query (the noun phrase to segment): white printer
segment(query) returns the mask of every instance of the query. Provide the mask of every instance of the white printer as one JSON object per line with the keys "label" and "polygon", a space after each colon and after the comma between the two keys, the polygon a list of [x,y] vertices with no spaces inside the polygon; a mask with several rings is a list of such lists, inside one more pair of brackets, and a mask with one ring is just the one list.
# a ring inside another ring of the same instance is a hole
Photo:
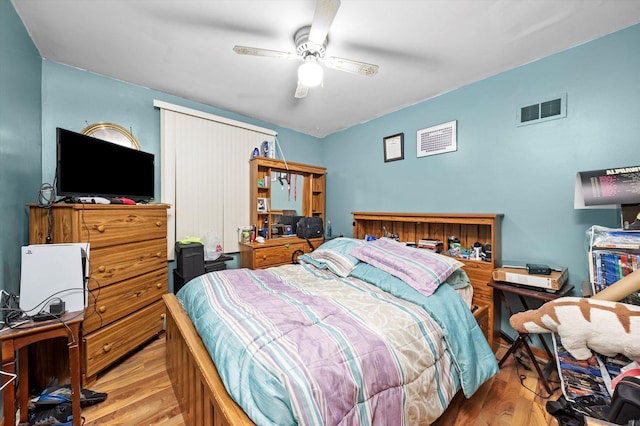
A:
{"label": "white printer", "polygon": [[89,262],[89,243],[70,243],[68,244],[47,244],[22,246],[21,280],[20,285],[19,306],[27,315],[32,316],[42,312],[49,312],[49,306],[60,301],[65,301],[65,311],[83,311],[86,307],[86,283],[88,278]]}

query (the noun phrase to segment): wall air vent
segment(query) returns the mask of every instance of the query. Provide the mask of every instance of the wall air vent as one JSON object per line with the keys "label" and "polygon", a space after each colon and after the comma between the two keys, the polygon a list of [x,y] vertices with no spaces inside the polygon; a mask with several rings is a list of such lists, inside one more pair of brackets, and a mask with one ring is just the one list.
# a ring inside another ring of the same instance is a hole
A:
{"label": "wall air vent", "polygon": [[547,100],[527,103],[518,107],[517,114],[517,125],[520,126],[542,122],[566,117],[566,112],[567,94],[565,93],[558,96],[547,98]]}
{"label": "wall air vent", "polygon": [[457,151],[457,121],[452,121],[435,126],[417,131],[417,158],[443,153]]}

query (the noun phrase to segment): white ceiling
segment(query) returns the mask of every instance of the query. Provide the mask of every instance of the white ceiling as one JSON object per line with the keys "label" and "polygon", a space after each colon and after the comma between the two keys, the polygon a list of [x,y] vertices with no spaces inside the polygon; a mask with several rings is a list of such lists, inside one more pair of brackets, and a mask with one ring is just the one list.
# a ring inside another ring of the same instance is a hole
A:
{"label": "white ceiling", "polygon": [[43,58],[182,97],[312,135],[322,137],[574,46],[640,22],[640,0],[343,0],[329,32],[327,55],[351,59],[380,65],[378,74],[370,77],[325,68],[324,86],[310,89],[307,98],[294,99],[298,61],[239,55],[232,50],[235,44],[284,51],[295,51],[293,35],[298,28],[311,24],[316,4],[314,0],[11,0]]}

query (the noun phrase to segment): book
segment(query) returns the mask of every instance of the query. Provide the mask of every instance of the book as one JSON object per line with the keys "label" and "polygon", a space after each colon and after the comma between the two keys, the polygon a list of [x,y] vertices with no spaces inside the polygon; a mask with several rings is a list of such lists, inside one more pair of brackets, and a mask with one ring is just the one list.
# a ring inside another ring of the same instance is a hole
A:
{"label": "book", "polygon": [[[638,269],[638,265],[640,260],[640,252],[636,252],[632,250],[618,249],[610,249],[592,248],[589,254],[590,258],[589,267],[589,274],[593,293],[596,294]],[[640,291],[636,291],[620,302],[638,305],[640,305]]]}
{"label": "book", "polygon": [[443,243],[441,240],[425,239],[420,239],[417,246],[418,248],[425,249],[435,252],[439,253],[442,251],[443,247]]}

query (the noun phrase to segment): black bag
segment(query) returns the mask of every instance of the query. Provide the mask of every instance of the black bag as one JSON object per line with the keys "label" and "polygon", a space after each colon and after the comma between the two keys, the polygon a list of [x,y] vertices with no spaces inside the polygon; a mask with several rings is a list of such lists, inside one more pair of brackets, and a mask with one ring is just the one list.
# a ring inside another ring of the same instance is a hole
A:
{"label": "black bag", "polygon": [[632,376],[622,378],[616,386],[611,402],[608,421],[617,424],[622,424],[626,425],[630,420],[640,420],[640,379]]}
{"label": "black bag", "polygon": [[323,222],[322,218],[318,217],[302,217],[299,221],[297,225],[297,237],[305,239],[317,238],[322,237],[324,233],[323,228]]}

